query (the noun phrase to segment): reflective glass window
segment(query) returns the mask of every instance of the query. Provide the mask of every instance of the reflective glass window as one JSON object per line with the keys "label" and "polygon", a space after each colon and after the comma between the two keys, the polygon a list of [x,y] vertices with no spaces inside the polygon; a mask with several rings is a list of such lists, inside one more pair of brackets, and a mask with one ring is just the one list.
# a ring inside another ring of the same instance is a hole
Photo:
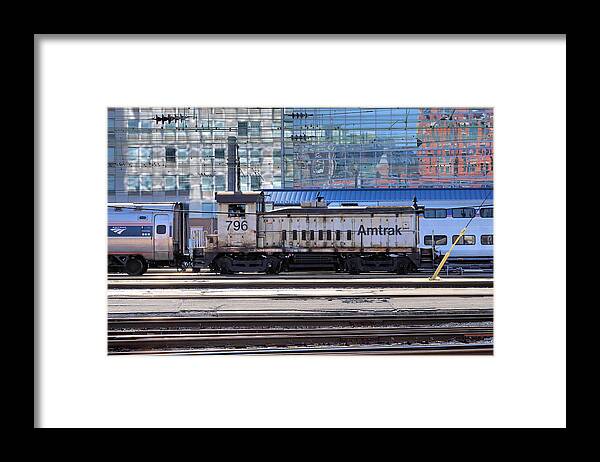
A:
{"label": "reflective glass window", "polygon": [[448,210],[444,209],[426,208],[424,211],[424,217],[427,218],[446,218],[447,216],[447,211]]}
{"label": "reflective glass window", "polygon": [[[435,245],[447,245],[447,236],[445,235],[435,235]],[[432,245],[432,235],[425,235],[424,238],[424,245]]]}
{"label": "reflective glass window", "polygon": [[127,158],[128,162],[137,162],[138,160],[138,156],[139,152],[138,148],[134,147],[130,147],[127,151]]}
{"label": "reflective glass window", "polygon": [[189,175],[179,175],[178,178],[178,189],[181,191],[188,191],[190,187],[190,182]]}
{"label": "reflective glass window", "polygon": [[475,209],[473,208],[455,208],[457,209],[452,209],[452,217],[455,218],[472,218],[475,214]]}
{"label": "reflective glass window", "polygon": [[493,218],[493,208],[481,208],[479,212],[481,218]]}
{"label": "reflective glass window", "polygon": [[140,190],[143,191],[151,191],[152,189],[152,177],[149,175],[144,175],[140,176]]}
{"label": "reflective glass window", "polygon": [[164,178],[164,185],[165,191],[174,191],[176,188],[176,177],[172,175],[166,175]]}
{"label": "reflective glass window", "polygon": [[493,235],[481,235],[480,240],[481,244],[484,245],[493,245]]}
{"label": "reflective glass window", "polygon": [[140,162],[145,163],[150,163],[152,160],[152,149],[150,148],[140,148],[139,156]]}
{"label": "reflective glass window", "polygon": [[138,191],[139,189],[139,176],[135,175],[131,175],[126,178],[126,186],[128,191]]}
{"label": "reflective glass window", "polygon": [[[455,245],[473,245],[477,242],[474,235],[463,235],[458,241]],[[453,235],[452,240],[453,242],[457,239],[458,235]]]}
{"label": "reflective glass window", "polygon": [[215,183],[215,191],[225,191],[226,182],[225,175],[217,175],[214,177]]}
{"label": "reflective glass window", "polygon": [[169,162],[173,162],[173,164],[176,160],[176,149],[171,147],[167,147],[165,150],[166,161]]}

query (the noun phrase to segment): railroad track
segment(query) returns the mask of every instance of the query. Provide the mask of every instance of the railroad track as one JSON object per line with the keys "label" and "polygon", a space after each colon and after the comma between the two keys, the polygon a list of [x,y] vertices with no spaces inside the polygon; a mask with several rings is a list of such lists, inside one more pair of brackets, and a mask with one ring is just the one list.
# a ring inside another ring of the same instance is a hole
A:
{"label": "railroad track", "polygon": [[109,354],[129,354],[136,353],[153,354],[186,353],[195,354],[234,353],[262,353],[357,352],[386,353],[429,352],[461,354],[491,352],[493,334],[491,313],[462,314],[441,316],[363,315],[337,316],[271,316],[267,315],[239,317],[128,317],[110,318],[108,324],[108,344]]}

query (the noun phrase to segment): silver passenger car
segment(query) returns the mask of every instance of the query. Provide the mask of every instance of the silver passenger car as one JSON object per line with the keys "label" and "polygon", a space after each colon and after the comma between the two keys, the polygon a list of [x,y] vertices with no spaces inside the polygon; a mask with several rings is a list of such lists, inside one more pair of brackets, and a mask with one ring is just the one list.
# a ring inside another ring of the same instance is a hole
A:
{"label": "silver passenger car", "polygon": [[188,238],[188,205],[180,202],[170,203],[108,203],[108,266],[109,272],[126,272],[131,275],[140,275],[146,272],[149,266],[177,266],[189,258],[187,246]]}

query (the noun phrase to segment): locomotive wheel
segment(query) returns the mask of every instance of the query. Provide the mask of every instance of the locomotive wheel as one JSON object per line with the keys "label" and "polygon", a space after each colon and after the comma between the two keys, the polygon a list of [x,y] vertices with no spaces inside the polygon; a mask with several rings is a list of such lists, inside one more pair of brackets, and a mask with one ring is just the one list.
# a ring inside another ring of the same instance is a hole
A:
{"label": "locomotive wheel", "polygon": [[271,261],[271,266],[265,270],[265,274],[279,274],[281,271],[283,262],[278,258],[273,258]]}
{"label": "locomotive wheel", "polygon": [[406,258],[400,258],[397,262],[396,270],[396,274],[404,275],[409,273],[411,266],[414,266],[410,260]]}
{"label": "locomotive wheel", "polygon": [[125,268],[128,275],[134,276],[138,276],[142,275],[145,271],[146,266],[143,261],[137,258],[133,257],[128,259],[125,265]]}
{"label": "locomotive wheel", "polygon": [[359,264],[360,264],[358,259],[352,259],[347,262],[348,271],[350,274],[357,275],[361,273]]}
{"label": "locomotive wheel", "polygon": [[227,258],[221,258],[217,259],[216,264],[218,272],[222,275],[227,275],[234,274],[234,272],[230,269],[230,265]]}

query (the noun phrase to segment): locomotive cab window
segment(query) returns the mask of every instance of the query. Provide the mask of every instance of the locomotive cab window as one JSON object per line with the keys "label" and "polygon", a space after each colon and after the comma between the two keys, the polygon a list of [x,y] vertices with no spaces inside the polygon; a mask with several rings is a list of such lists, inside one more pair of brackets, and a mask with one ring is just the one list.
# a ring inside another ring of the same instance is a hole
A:
{"label": "locomotive cab window", "polygon": [[243,204],[229,204],[228,207],[228,217],[234,217],[245,218],[245,205]]}
{"label": "locomotive cab window", "polygon": [[165,234],[166,232],[166,225],[157,225],[156,228],[156,234]]}
{"label": "locomotive cab window", "polygon": [[[435,245],[447,245],[447,236],[445,235],[434,235]],[[432,235],[425,235],[424,238],[424,245],[432,245]]]}
{"label": "locomotive cab window", "polygon": [[[475,236],[473,235],[463,235],[458,241],[456,245],[475,245],[476,241]],[[458,235],[454,235],[452,238],[453,243],[458,237]]]}

